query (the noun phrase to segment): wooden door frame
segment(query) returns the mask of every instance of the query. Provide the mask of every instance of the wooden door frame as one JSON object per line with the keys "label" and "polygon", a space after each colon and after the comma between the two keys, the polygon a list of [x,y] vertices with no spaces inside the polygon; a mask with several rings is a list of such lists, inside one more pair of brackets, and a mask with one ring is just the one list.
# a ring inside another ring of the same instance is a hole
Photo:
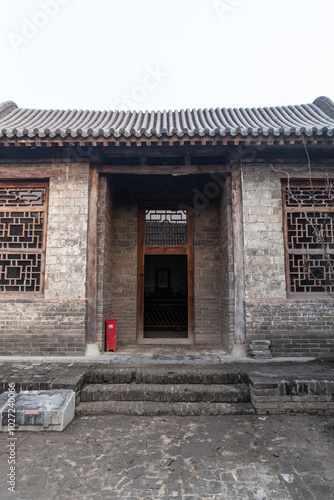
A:
{"label": "wooden door frame", "polygon": [[[137,327],[137,344],[194,344],[194,223],[192,210],[187,209],[187,227],[186,231],[187,237],[187,245],[177,246],[145,246],[145,231],[146,225],[145,212],[148,208],[165,209],[178,209],[181,202],[159,200],[161,201],[144,201],[139,203],[138,222],[138,272]],[[188,300],[188,337],[183,339],[174,338],[158,339],[144,338],[144,291],[145,255],[187,255]]]}

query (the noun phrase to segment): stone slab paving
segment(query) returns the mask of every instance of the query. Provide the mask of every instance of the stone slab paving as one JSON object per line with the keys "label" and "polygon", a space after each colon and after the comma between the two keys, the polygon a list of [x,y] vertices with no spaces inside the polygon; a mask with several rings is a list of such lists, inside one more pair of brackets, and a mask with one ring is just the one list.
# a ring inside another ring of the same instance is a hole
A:
{"label": "stone slab paving", "polygon": [[78,417],[61,433],[18,433],[16,444],[17,485],[15,493],[7,492],[6,479],[8,468],[6,446],[9,439],[4,435],[0,435],[0,496],[2,500],[14,499],[25,500],[81,499],[142,500],[147,499],[160,500],[330,500],[334,499],[334,417],[313,415],[228,416],[216,417],[131,417],[107,416]]}

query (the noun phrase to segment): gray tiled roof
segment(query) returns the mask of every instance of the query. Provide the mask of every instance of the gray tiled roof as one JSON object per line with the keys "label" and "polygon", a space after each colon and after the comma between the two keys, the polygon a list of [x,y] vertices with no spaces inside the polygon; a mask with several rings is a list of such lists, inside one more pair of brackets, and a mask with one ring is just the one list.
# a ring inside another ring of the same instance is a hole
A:
{"label": "gray tiled roof", "polygon": [[304,134],[308,136],[315,135],[332,137],[334,133],[334,104],[328,97],[319,97],[313,103],[308,104],[259,108],[225,108],[171,111],[154,111],[148,112],[126,111],[43,110],[19,108],[15,103],[9,101],[0,105],[0,137],[14,138],[29,137],[52,138],[58,136],[63,138],[68,137],[111,137],[156,137],[161,138],[176,135],[180,137],[187,136],[234,136],[238,135],[247,136],[287,136]]}

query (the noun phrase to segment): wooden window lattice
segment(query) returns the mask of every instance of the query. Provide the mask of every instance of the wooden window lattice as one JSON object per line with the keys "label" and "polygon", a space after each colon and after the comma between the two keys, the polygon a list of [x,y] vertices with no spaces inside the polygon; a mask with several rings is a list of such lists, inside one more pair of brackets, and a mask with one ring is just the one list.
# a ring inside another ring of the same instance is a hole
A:
{"label": "wooden window lattice", "polygon": [[284,191],[285,205],[286,239],[287,258],[289,275],[288,286],[290,292],[327,292],[334,293],[334,278],[333,274],[334,262],[334,192],[330,184],[309,186],[285,186]]}
{"label": "wooden window lattice", "polygon": [[46,206],[47,186],[38,183],[32,184],[19,184],[12,185],[4,184],[0,186],[0,292],[42,292],[42,279],[44,260],[44,247]]}
{"label": "wooden window lattice", "polygon": [[187,216],[185,210],[152,209],[150,210],[146,210],[145,219],[146,220],[145,243],[148,246],[176,246],[187,245]]}
{"label": "wooden window lattice", "polygon": [[306,209],[316,207],[320,209],[322,207],[327,211],[333,204],[334,189],[332,185],[328,184],[320,186],[316,185],[304,187],[302,186],[290,186],[285,188],[286,207],[297,207],[297,208],[301,206]]}

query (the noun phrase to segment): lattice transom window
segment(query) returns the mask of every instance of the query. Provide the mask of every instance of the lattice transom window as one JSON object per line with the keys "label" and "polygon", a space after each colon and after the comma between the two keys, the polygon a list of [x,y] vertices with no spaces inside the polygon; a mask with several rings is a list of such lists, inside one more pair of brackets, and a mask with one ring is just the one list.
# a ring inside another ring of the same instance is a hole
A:
{"label": "lattice transom window", "polygon": [[41,292],[43,288],[44,260],[47,199],[47,185],[43,183],[2,183],[0,187],[0,292]]}
{"label": "lattice transom window", "polygon": [[317,183],[310,185],[295,185],[291,183],[283,187],[283,194],[285,210],[285,243],[288,274],[288,291],[293,292],[323,292],[334,293],[334,186],[328,181],[321,184]]}
{"label": "lattice transom window", "polygon": [[174,246],[187,245],[187,215],[185,210],[157,209],[153,209],[149,210],[146,210],[145,217],[146,223],[145,240],[145,244],[149,246]]}

